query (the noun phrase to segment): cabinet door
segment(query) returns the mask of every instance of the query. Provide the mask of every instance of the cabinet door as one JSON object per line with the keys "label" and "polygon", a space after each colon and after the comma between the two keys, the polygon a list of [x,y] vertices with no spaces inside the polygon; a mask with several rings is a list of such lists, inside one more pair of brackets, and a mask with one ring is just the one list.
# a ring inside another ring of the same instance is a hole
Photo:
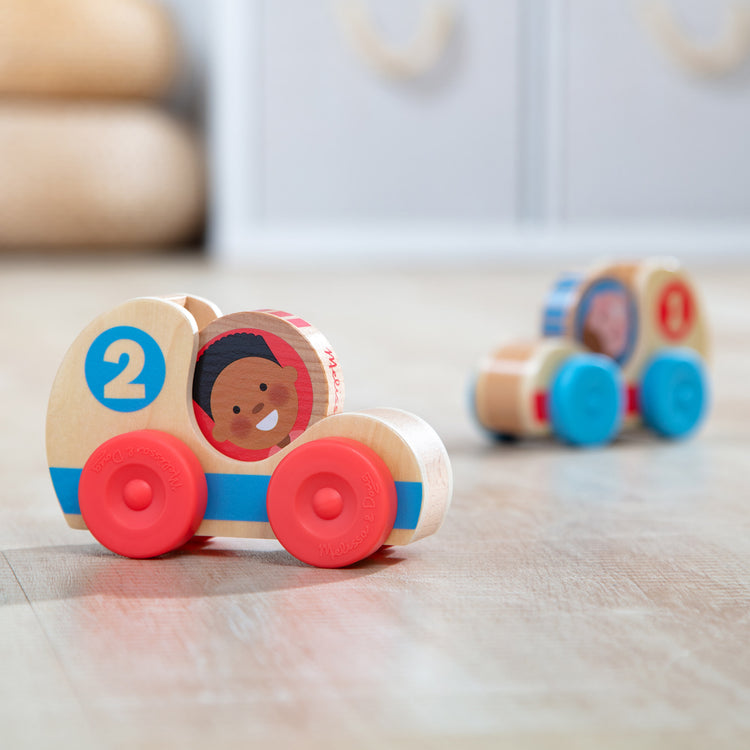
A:
{"label": "cabinet door", "polygon": [[[434,69],[418,77],[390,77],[363,58],[347,36],[340,9],[348,0],[265,0],[260,17],[258,91],[246,90],[256,106],[253,116],[260,120],[258,149],[243,168],[260,172],[258,219],[268,226],[339,225],[350,223],[458,223],[503,221],[514,215],[517,178],[516,142],[517,0],[466,0],[455,2],[455,26]],[[364,0],[381,40],[395,49],[409,46],[432,0]]]}
{"label": "cabinet door", "polygon": [[[560,18],[563,38],[559,93],[561,159],[558,184],[562,186],[560,213],[571,221],[606,220],[740,221],[750,219],[750,149],[746,148],[750,131],[750,64],[726,76],[700,77],[672,59],[649,32],[638,11],[651,0],[566,0]],[[699,44],[709,43],[722,32],[724,0],[669,1],[677,22]]]}

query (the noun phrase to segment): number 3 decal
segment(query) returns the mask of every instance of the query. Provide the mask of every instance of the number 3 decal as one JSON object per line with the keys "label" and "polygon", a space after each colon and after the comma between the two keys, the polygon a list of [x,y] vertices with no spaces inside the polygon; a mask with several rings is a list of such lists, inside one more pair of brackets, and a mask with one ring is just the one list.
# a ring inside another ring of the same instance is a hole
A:
{"label": "number 3 decal", "polygon": [[85,375],[90,391],[101,404],[116,411],[125,412],[137,411],[149,405],[161,392],[165,379],[165,361],[161,350],[153,338],[143,330],[128,326],[119,326],[104,331],[91,344],[85,360]]}

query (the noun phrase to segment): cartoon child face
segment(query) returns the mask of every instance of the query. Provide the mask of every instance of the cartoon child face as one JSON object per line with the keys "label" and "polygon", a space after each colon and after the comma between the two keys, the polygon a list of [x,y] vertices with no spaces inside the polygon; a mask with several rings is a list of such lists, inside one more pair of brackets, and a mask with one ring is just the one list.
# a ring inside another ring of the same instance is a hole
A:
{"label": "cartoon child face", "polygon": [[230,441],[237,446],[248,449],[266,449],[277,445],[282,447],[290,442],[289,434],[296,420],[298,412],[298,397],[295,385],[297,370],[290,366],[283,367],[271,360],[255,356],[238,359],[224,368],[215,380],[211,394],[210,402],[214,423],[213,437],[218,442]]}
{"label": "cartoon child face", "polygon": [[607,290],[597,292],[590,301],[583,328],[583,343],[593,350],[607,355],[615,359],[620,358],[625,352],[628,342],[629,325],[628,300],[624,290]]}

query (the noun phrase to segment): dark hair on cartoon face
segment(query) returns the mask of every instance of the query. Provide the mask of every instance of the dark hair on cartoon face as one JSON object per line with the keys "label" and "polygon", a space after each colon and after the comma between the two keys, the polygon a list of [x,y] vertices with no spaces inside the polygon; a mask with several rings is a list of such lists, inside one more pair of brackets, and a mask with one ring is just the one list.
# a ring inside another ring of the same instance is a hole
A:
{"label": "dark hair on cartoon face", "polygon": [[197,360],[193,383],[193,399],[209,417],[213,419],[211,408],[211,396],[216,379],[224,369],[238,359],[249,357],[257,357],[269,360],[277,365],[278,361],[271,351],[264,339],[260,335],[246,332],[240,332],[225,336],[209,346]]}

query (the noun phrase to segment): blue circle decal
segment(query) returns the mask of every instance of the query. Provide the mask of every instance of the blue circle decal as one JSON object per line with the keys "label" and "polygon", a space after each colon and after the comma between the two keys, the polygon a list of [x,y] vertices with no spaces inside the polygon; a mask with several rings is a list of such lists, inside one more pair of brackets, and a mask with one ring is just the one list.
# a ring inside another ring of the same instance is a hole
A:
{"label": "blue circle decal", "polygon": [[133,412],[144,408],[154,401],[163,388],[166,372],[164,356],[156,341],[143,330],[130,326],[117,326],[104,331],[91,344],[85,360],[85,376],[90,391],[99,402],[110,409],[121,412]]}

